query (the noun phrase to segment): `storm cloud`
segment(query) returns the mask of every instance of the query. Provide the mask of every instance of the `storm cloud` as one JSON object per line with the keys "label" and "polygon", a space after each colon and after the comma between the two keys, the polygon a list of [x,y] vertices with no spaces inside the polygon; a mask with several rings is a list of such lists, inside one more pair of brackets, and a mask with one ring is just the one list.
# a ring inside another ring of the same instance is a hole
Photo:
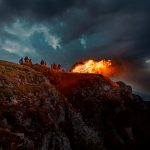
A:
{"label": "storm cloud", "polygon": [[4,59],[17,62],[20,57],[28,55],[32,58],[34,62],[38,62],[42,58],[48,61],[50,63],[61,63],[68,70],[77,61],[85,60],[90,58],[97,59],[105,58],[108,59],[112,59],[122,65],[123,74],[118,79],[120,78],[133,86],[135,90],[139,90],[150,94],[150,85],[149,81],[150,71],[150,28],[150,18],[149,20],[150,12],[150,1],[148,0],[103,0],[28,0],[0,0],[0,59]]}

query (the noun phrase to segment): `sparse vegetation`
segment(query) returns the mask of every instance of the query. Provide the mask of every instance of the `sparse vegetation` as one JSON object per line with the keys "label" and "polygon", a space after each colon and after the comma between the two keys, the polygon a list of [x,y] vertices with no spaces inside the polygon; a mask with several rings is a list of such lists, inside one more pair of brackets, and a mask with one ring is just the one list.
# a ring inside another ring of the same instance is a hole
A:
{"label": "sparse vegetation", "polygon": [[143,148],[143,145],[149,144],[150,130],[149,112],[149,107],[145,107],[144,103],[140,97],[132,94],[132,88],[121,82],[114,83],[108,78],[101,75],[91,74],[84,74],[61,72],[53,70],[49,70],[49,68],[44,65],[37,64],[31,66],[21,65],[4,61],[0,61],[0,140],[0,149],[4,150],[35,149],[42,149],[46,150],[50,149],[59,150],[103,150],[107,148],[109,150],[117,149],[122,150],[139,150]]}

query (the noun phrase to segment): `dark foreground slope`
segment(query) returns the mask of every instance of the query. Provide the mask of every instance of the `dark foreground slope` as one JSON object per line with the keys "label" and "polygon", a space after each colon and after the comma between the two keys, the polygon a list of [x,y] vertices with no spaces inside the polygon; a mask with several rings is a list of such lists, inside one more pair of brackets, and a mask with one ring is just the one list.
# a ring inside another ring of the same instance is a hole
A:
{"label": "dark foreground slope", "polygon": [[66,150],[103,150],[108,149],[131,150],[146,149],[146,146],[149,146],[150,130],[149,110],[140,97],[132,94],[132,89],[121,82],[115,83],[106,78],[101,75],[75,74],[68,73],[52,72],[47,73],[39,66],[33,66],[34,69],[24,66],[4,61],[0,61],[0,149],[5,150]]}

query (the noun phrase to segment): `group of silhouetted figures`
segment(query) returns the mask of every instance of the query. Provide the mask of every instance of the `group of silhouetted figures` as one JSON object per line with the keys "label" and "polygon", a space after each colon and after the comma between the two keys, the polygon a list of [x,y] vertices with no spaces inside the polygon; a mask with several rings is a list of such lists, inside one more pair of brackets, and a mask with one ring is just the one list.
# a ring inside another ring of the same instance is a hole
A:
{"label": "group of silhouetted figures", "polygon": [[23,64],[32,65],[32,60],[27,56],[23,57],[25,58],[22,57],[19,61],[20,64]]}
{"label": "group of silhouetted figures", "polygon": [[[32,66],[32,59],[31,59],[27,56],[23,57],[25,58],[22,57],[19,61],[19,62],[21,65],[25,65]],[[50,70],[57,71],[62,71],[63,70],[60,64],[57,64],[53,63],[55,64],[51,64],[51,66]],[[41,66],[49,68],[48,67],[48,63],[46,61],[42,59],[40,63]]]}
{"label": "group of silhouetted figures", "polygon": [[56,63],[52,64],[51,65],[51,69],[55,71],[56,70],[57,71],[58,69],[58,71],[63,69],[61,69],[61,65],[59,64],[54,64]]}

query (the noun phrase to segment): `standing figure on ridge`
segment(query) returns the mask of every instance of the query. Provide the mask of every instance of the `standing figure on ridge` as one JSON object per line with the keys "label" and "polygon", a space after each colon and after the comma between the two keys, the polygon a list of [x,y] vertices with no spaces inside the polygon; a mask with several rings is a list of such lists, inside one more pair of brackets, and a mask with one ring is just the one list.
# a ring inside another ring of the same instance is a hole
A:
{"label": "standing figure on ridge", "polygon": [[25,62],[29,62],[29,60],[28,56],[25,56],[24,60]]}
{"label": "standing figure on ridge", "polygon": [[19,64],[23,64],[24,62],[23,56],[19,61]]}
{"label": "standing figure on ridge", "polygon": [[32,64],[32,59],[29,59],[29,62],[31,66]]}
{"label": "standing figure on ridge", "polygon": [[45,63],[43,59],[42,59],[40,63],[42,65],[46,64]]}

